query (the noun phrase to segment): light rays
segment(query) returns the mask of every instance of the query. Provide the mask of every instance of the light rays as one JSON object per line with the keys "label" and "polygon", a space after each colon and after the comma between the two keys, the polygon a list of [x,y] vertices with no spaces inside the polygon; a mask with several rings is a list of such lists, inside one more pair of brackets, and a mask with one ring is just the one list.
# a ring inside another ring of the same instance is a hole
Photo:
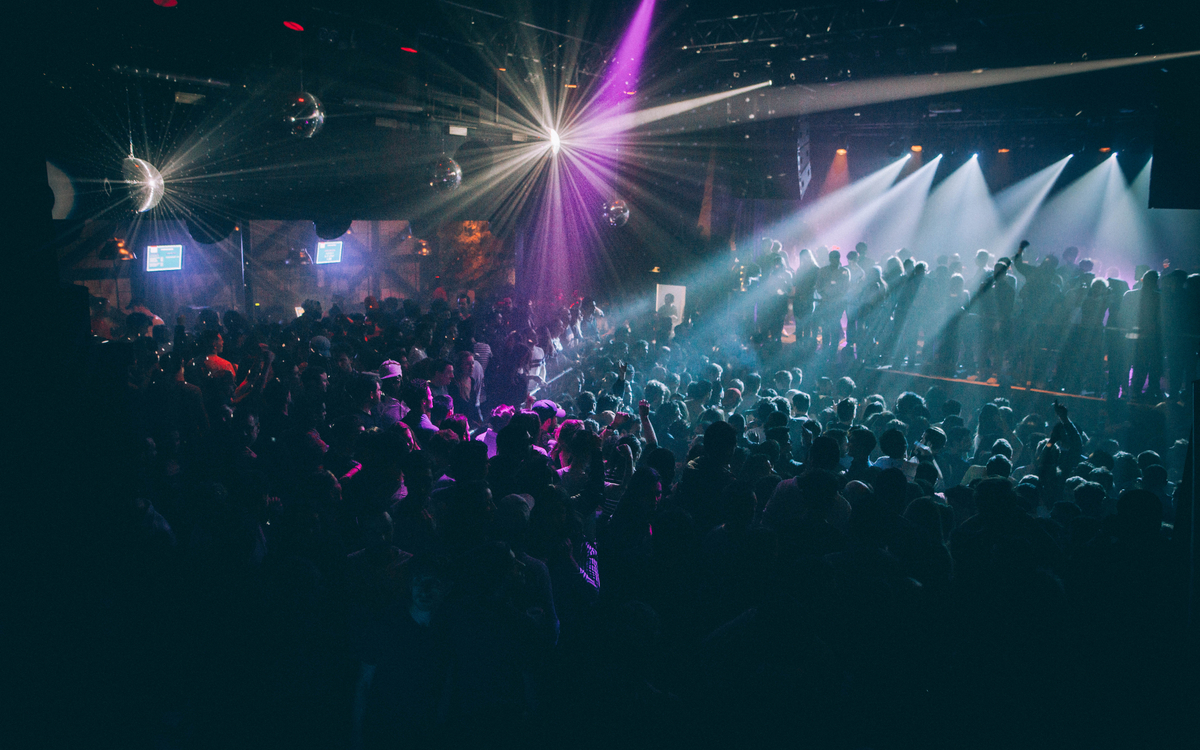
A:
{"label": "light rays", "polygon": [[[1159,55],[1139,56],[1091,61],[997,69],[882,78],[821,85],[795,85],[772,87],[759,108],[768,113],[765,118],[794,117],[815,113],[952,93],[1154,63],[1158,64],[1199,55],[1200,50]],[[696,109],[679,110],[672,105],[661,105],[630,114],[619,122],[627,128],[644,127]],[[724,113],[701,111],[690,116],[687,123],[689,129],[718,127],[724,123]]]}
{"label": "light rays", "polygon": [[[424,66],[478,88],[480,109],[494,125],[526,140],[490,146],[493,157],[485,169],[468,170],[460,189],[448,194],[414,193],[399,210],[433,221],[465,212],[524,234],[527,257],[533,258],[546,283],[575,285],[577,276],[612,263],[605,250],[619,234],[602,223],[599,204],[617,197],[628,199],[636,211],[653,207],[660,213],[680,212],[671,195],[656,188],[681,173],[681,148],[652,142],[657,132],[676,136],[728,125],[723,101],[758,91],[766,99],[759,120],[1097,71],[1192,56],[1194,52],[1059,65],[893,78],[828,85],[775,87],[768,81],[687,99],[640,106],[651,87],[642,69],[654,30],[655,0],[639,0],[607,68],[596,78],[579,78],[580,50],[592,42],[561,35],[563,43],[549,51],[537,42],[532,25],[522,25],[516,49],[489,48],[481,39],[476,48],[494,81],[471,81],[448,60],[422,55]],[[861,239],[887,253],[910,243],[918,249],[968,250],[974,246],[1006,247],[1030,226],[1063,167],[1028,186],[1035,191],[1011,214],[988,194],[977,160],[963,166],[930,194],[938,159],[922,166],[902,160],[841,189],[828,179],[822,199],[779,225],[777,235],[802,245],[835,244],[845,249]],[[154,217],[184,216],[200,222],[210,214],[232,210],[216,197],[226,183],[261,181],[275,186],[303,170],[309,186],[328,179],[376,178],[383,174],[378,150],[362,149],[333,161],[308,157],[297,144],[286,144],[277,163],[270,159],[274,145],[254,136],[262,126],[260,99],[251,100],[206,120],[171,153],[147,153],[148,160],[161,166],[165,195]],[[1153,241],[1159,230],[1143,218],[1137,238],[1123,238],[1120,217],[1136,217],[1136,209],[1115,201],[1108,221],[1091,227],[1092,239],[1111,237],[1113,243]],[[1114,201],[1130,188],[1110,174],[1101,202]],[[623,233],[643,239],[664,229],[639,225],[636,219]],[[940,216],[970,216],[960,226],[946,227]],[[400,154],[420,170],[423,155]],[[395,92],[380,92],[379,100],[395,99]],[[143,120],[139,138],[151,142]],[[655,84],[663,92],[665,77]]]}
{"label": "light rays", "polygon": [[980,245],[980,247],[1008,248],[1013,247],[1025,236],[1028,228],[1072,156],[1068,156],[1007,188],[997,195],[994,200],[997,212],[1004,227],[998,237],[989,245]]}
{"label": "light rays", "polygon": [[909,161],[909,157],[905,156],[867,176],[825,196],[769,230],[767,234],[786,239],[790,245],[813,245],[817,237],[827,233],[851,211],[857,206],[870,203],[888,190]]}
{"label": "light rays", "polygon": [[1115,160],[1109,157],[1049,198],[1037,212],[1029,227],[1026,237],[1040,251],[1059,249],[1071,245],[1087,248],[1093,248],[1111,172],[1116,166]]}
{"label": "light rays", "polygon": [[945,179],[930,193],[926,207],[912,242],[912,246],[924,248],[931,253],[967,252],[991,242],[999,232],[999,217],[982,172],[978,159],[972,157]]}
{"label": "light rays", "polygon": [[919,221],[934,175],[941,159],[940,155],[901,180],[885,192],[870,200],[848,215],[844,215],[833,226],[814,235],[811,244],[829,246],[852,247],[861,239],[873,248],[880,248],[885,252],[893,252],[909,241]]}

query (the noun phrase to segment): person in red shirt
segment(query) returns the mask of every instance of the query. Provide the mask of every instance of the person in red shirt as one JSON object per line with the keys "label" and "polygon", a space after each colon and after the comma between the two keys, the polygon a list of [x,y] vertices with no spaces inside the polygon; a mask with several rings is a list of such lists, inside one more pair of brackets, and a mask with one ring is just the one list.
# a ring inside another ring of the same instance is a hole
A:
{"label": "person in red shirt", "polygon": [[219,356],[222,352],[224,343],[221,334],[215,331],[205,331],[200,338],[199,346],[202,353],[204,367],[211,374],[215,374],[221,371],[228,371],[236,379],[236,370],[232,363]]}

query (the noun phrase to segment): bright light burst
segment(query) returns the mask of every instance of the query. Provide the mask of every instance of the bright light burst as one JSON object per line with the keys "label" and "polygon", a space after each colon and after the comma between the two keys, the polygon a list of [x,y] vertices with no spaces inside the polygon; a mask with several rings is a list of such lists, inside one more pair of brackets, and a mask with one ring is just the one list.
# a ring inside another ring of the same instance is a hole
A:
{"label": "bright light burst", "polygon": [[[481,109],[498,129],[512,132],[513,142],[491,146],[489,163],[464,175],[462,187],[451,195],[430,192],[410,208],[415,216],[439,217],[449,208],[492,219],[495,234],[522,235],[524,264],[541,277],[526,279],[529,290],[581,288],[611,261],[604,249],[619,232],[662,232],[631,221],[628,227],[614,228],[606,219],[601,207],[619,198],[627,200],[638,218],[653,208],[664,214],[678,213],[678,205],[652,186],[677,182],[684,156],[676,146],[680,134],[727,126],[725,107],[710,105],[759,89],[771,117],[794,117],[801,114],[1080,73],[1191,56],[1196,52],[1082,63],[847,82],[828,87],[772,86],[770,80],[683,100],[670,99],[671,76],[644,76],[643,60],[653,38],[655,0],[641,0],[623,35],[611,46],[606,69],[586,75],[580,60],[585,39],[562,35],[562,44],[548,54],[534,26],[523,23],[519,48],[502,50],[479,42],[486,69],[497,72],[492,100],[485,86]],[[829,195],[805,213],[813,239],[875,231],[887,242],[900,242],[917,232],[938,159],[893,184],[911,153],[904,160]],[[161,200],[166,213],[196,220],[221,210],[212,189],[215,180],[247,178],[249,172],[286,174],[301,166],[322,167],[298,160],[246,169],[229,168],[239,157],[266,147],[251,137],[243,145],[218,151],[210,149],[213,141],[229,138],[225,126],[246,115],[236,110],[184,141],[172,154],[148,152],[163,172],[142,196]],[[340,176],[372,173],[379,154],[363,152],[339,164]],[[1054,180],[1037,182],[1037,202],[1023,203],[1021,215],[1010,226],[1027,227]],[[450,61],[424,55],[427,65],[444,77],[458,76]],[[977,164],[961,177],[972,189],[981,185]],[[654,107],[642,104],[661,95]]]}

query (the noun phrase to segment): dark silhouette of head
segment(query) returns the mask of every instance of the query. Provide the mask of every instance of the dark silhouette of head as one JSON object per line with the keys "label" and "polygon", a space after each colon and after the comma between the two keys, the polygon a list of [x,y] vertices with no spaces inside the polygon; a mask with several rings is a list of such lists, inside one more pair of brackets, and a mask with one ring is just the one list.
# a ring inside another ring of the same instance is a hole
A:
{"label": "dark silhouette of head", "polygon": [[709,425],[704,432],[704,447],[705,455],[722,464],[727,464],[732,458],[737,440],[737,433],[729,423],[722,421],[717,421]]}

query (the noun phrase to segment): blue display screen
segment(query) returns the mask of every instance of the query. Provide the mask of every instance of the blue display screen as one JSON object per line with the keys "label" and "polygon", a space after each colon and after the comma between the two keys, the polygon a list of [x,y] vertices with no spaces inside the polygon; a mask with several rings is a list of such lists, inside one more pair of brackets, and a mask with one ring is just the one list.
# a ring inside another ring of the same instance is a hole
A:
{"label": "blue display screen", "polygon": [[338,263],[341,261],[343,242],[339,241],[326,241],[317,243],[317,251],[315,261],[316,264]]}
{"label": "blue display screen", "polygon": [[146,268],[147,272],[168,271],[177,271],[182,269],[182,245],[160,245],[158,246],[148,246],[146,250]]}

